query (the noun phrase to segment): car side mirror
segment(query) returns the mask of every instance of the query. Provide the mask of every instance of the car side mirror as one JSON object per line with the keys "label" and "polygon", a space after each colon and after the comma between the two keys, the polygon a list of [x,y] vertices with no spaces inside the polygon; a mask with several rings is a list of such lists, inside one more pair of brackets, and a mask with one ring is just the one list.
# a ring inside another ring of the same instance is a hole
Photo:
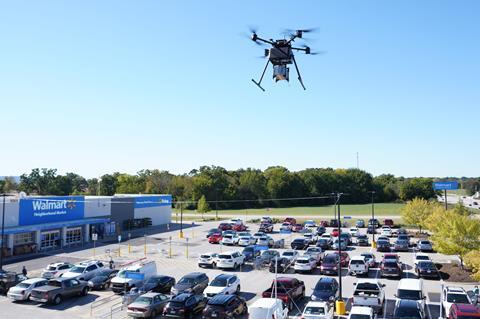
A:
{"label": "car side mirror", "polygon": [[382,287],[385,287],[387,285],[383,284],[382,283]]}

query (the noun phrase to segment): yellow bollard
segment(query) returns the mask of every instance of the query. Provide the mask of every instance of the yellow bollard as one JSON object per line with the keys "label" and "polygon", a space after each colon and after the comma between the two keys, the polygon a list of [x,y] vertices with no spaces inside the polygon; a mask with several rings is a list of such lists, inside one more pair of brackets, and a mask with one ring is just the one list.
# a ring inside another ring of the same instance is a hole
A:
{"label": "yellow bollard", "polygon": [[188,260],[188,243],[189,239],[187,237],[186,239],[186,257]]}
{"label": "yellow bollard", "polygon": [[131,245],[129,242],[128,247],[128,252],[130,255],[131,251]]}
{"label": "yellow bollard", "polygon": [[373,242],[372,240],[371,247],[375,249],[377,246],[377,244],[374,240]]}
{"label": "yellow bollard", "polygon": [[179,234],[179,238],[181,239],[185,238],[184,237],[183,231],[180,231]]}
{"label": "yellow bollard", "polygon": [[346,313],[346,308],[345,304],[343,300],[337,300],[335,304],[336,310],[336,314],[339,315],[345,315]]}
{"label": "yellow bollard", "polygon": [[172,251],[171,242],[172,238],[170,235],[169,240],[169,258],[172,258]]}

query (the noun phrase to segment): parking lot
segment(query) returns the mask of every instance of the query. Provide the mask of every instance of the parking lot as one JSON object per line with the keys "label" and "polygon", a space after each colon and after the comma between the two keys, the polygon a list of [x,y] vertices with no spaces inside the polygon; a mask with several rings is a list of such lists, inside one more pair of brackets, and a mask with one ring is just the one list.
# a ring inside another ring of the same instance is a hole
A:
{"label": "parking lot", "polygon": [[[111,255],[117,266],[143,257],[146,249],[148,259],[156,260],[158,273],[175,277],[177,281],[185,274],[195,271],[204,271],[210,279],[223,272],[236,273],[241,280],[242,296],[250,303],[261,296],[262,292],[269,287],[275,275],[266,269],[254,269],[250,263],[234,271],[224,271],[217,269],[204,269],[197,266],[197,258],[201,253],[211,252],[242,251],[242,247],[223,246],[216,244],[209,244],[206,239],[206,231],[217,226],[219,222],[205,222],[189,228],[184,231],[185,238],[181,239],[178,231],[165,232],[134,239],[128,242],[106,245],[96,249],[96,258],[108,261]],[[67,318],[121,318],[126,316],[126,312],[117,308],[121,298],[108,291],[92,291],[87,296],[67,300],[57,306],[37,304],[33,302],[17,303],[12,302],[4,296],[0,297],[0,308],[2,312],[2,318]],[[59,253],[19,263],[10,264],[4,268],[8,270],[20,271],[23,265],[27,265],[30,277],[38,276],[42,268],[49,263],[66,260],[72,262],[93,258],[92,248],[69,253]],[[438,318],[440,314],[439,304],[442,280],[432,280],[424,279],[424,292],[427,297],[427,317]],[[386,302],[382,317],[388,318],[393,312],[396,288],[398,283],[398,279],[381,279],[379,268],[374,268],[368,274],[368,278],[377,278],[385,284]],[[320,275],[318,268],[312,274],[295,274],[291,268],[284,276],[293,276],[305,282],[307,298],[299,302],[290,315],[295,316],[299,315]],[[343,288],[342,297],[346,300],[347,310],[350,308],[356,277],[348,275],[345,267],[342,279]],[[413,252],[398,252],[404,267],[403,278],[416,278],[413,267]],[[371,251],[375,253],[377,261],[381,260],[382,254],[369,247],[359,247],[354,245],[347,248],[350,257]],[[275,231],[271,236],[276,240],[285,239],[285,248],[289,248],[290,242],[301,234],[282,234],[278,232],[279,225],[275,224]],[[452,256],[447,256],[436,253],[428,253],[435,263],[446,263],[457,260]],[[447,283],[451,285],[462,286],[467,290],[471,290],[473,285]],[[254,232],[258,230],[258,225],[248,224],[250,230]],[[112,309],[117,311],[109,316]],[[118,248],[122,253],[118,258]],[[333,230],[327,227],[327,232]],[[365,229],[360,230],[365,234]]]}

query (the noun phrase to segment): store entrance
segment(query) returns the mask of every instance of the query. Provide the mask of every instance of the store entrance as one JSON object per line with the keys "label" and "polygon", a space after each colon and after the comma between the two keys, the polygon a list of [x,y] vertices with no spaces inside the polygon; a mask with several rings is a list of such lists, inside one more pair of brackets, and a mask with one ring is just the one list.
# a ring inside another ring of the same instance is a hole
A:
{"label": "store entrance", "polygon": [[49,231],[41,232],[41,243],[40,248],[41,250],[45,250],[56,249],[61,247],[60,232],[60,230],[52,230],[54,231]]}

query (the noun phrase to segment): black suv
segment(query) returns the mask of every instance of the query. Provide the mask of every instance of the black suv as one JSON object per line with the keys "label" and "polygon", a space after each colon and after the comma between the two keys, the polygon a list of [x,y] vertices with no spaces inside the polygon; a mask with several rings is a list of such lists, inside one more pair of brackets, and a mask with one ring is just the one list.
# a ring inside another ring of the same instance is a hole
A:
{"label": "black suv", "polygon": [[247,313],[247,307],[245,299],[236,295],[230,295],[218,294],[209,300],[206,307],[203,311],[203,318],[208,319],[217,319],[232,318],[237,317],[243,315]]}
{"label": "black suv", "polygon": [[163,316],[167,317],[184,318],[193,318],[195,314],[202,312],[205,307],[207,303],[207,298],[202,295],[197,294],[197,295],[189,293],[182,293],[172,298],[172,300],[167,303],[163,311]]}
{"label": "black suv", "polygon": [[336,279],[327,277],[321,277],[318,281],[312,292],[311,299],[313,301],[323,301],[327,302],[332,303],[336,300],[339,294],[338,287],[338,283]]}
{"label": "black suv", "polygon": [[208,286],[209,280],[208,276],[202,272],[193,272],[182,277],[171,289],[171,294],[176,295],[185,292],[189,292],[196,294],[202,294],[205,289]]}
{"label": "black suv", "polygon": [[307,240],[303,238],[295,238],[291,243],[291,248],[297,250],[303,250],[307,248],[308,248],[309,244]]}
{"label": "black suv", "polygon": [[367,235],[358,235],[357,238],[357,245],[360,246],[369,246],[369,241]]}
{"label": "black suv", "polygon": [[278,258],[276,258],[271,260],[269,268],[269,271],[274,274],[276,269],[277,273],[283,273],[287,271],[289,269],[291,265],[291,261],[288,258],[282,257]]}

